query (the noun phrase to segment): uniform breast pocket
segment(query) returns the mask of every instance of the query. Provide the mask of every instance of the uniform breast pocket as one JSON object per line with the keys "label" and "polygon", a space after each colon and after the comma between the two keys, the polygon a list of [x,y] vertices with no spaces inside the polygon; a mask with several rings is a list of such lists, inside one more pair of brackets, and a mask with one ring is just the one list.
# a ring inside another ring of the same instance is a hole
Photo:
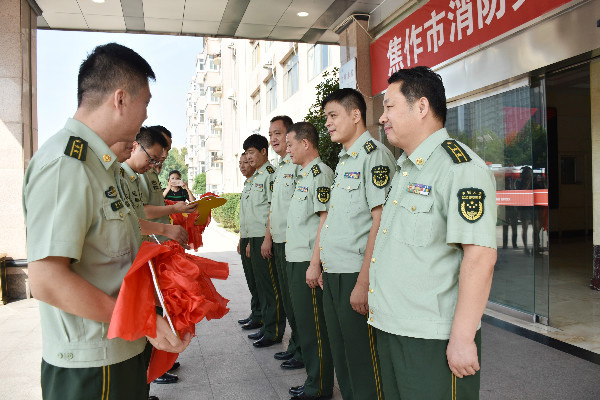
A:
{"label": "uniform breast pocket", "polygon": [[293,200],[296,200],[289,206],[298,207],[299,212],[295,214],[297,215],[297,220],[304,220],[307,214],[307,210],[308,204],[307,200],[308,192],[302,192],[296,191],[293,196]]}
{"label": "uniform breast pocket", "polygon": [[433,196],[427,196],[411,195],[409,194],[397,205],[398,209],[396,215],[392,232],[395,239],[408,245],[419,247],[426,246],[431,243],[433,236],[433,222],[434,218],[433,207]]}
{"label": "uniform breast pocket", "polygon": [[112,202],[103,204],[103,220],[100,229],[104,238],[106,251],[111,257],[115,257],[123,255],[131,251],[132,247],[131,238],[131,230],[133,229],[129,221],[128,215],[131,211],[120,199]]}
{"label": "uniform breast pocket", "polygon": [[343,188],[347,195],[347,202],[346,211],[349,213],[355,213],[364,211],[368,208],[366,204],[366,199],[361,194],[361,181],[357,179],[345,179],[340,183],[340,187],[344,187]]}

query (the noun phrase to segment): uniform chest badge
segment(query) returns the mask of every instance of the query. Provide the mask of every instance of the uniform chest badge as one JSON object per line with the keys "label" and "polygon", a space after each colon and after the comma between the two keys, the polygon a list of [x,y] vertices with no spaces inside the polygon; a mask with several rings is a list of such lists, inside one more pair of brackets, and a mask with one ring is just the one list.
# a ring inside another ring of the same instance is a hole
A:
{"label": "uniform chest badge", "polygon": [[387,186],[390,180],[390,168],[381,164],[380,166],[376,166],[372,168],[372,181],[375,186],[379,188],[383,188],[383,187]]}
{"label": "uniform chest badge", "polygon": [[407,188],[407,192],[422,195],[427,196],[430,194],[432,187],[427,185],[416,183],[410,183]]}
{"label": "uniform chest badge", "polygon": [[255,186],[256,187],[260,189],[263,189],[263,184],[260,184],[256,183]]}
{"label": "uniform chest badge", "polygon": [[474,188],[467,188],[463,189],[460,189],[457,194],[458,198],[458,211],[462,218],[469,223],[473,223],[479,220],[484,214],[484,204],[485,194],[482,189]]}
{"label": "uniform chest badge", "polygon": [[108,198],[116,198],[117,196],[117,191],[115,187],[114,186],[110,186],[105,192],[105,196]]}
{"label": "uniform chest badge", "polygon": [[330,188],[328,187],[318,187],[317,190],[317,198],[320,203],[325,204],[329,201],[330,197]]}
{"label": "uniform chest badge", "polygon": [[344,174],[344,178],[359,179],[360,177],[360,172],[345,172]]}
{"label": "uniform chest badge", "polygon": [[293,179],[294,175],[295,174],[284,174],[283,177],[285,179]]}
{"label": "uniform chest badge", "polygon": [[297,190],[300,192],[308,192],[308,187],[305,187],[299,186]]}
{"label": "uniform chest badge", "polygon": [[121,200],[118,200],[112,203],[111,204],[111,209],[114,211],[116,211],[124,207],[124,206]]}

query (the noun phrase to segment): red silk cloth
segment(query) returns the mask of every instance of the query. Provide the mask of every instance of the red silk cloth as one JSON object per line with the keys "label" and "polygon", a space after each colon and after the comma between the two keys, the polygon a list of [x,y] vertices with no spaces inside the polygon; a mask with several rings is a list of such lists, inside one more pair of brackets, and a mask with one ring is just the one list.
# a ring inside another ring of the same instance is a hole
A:
{"label": "red silk cloth", "polygon": [[[230,273],[228,264],[188,254],[179,244],[171,240],[161,244],[143,242],[133,264],[124,278],[112,316],[108,332],[108,339],[118,337],[128,340],[135,340],[144,336],[156,337],[156,318],[154,285],[148,261],[152,261],[159,286],[164,298],[165,310],[181,338],[187,333],[195,334],[195,325],[204,318],[208,320],[221,318],[230,310],[226,307],[229,300],[221,296],[210,279],[226,279]],[[169,370],[179,355],[154,349],[148,372],[148,383]]]}
{"label": "red silk cloth", "polygon": [[[189,237],[188,243],[194,251],[203,246],[202,238],[202,234],[210,222],[211,219],[210,212],[205,222],[201,221],[196,225],[199,215],[198,210],[186,215],[179,213],[169,215],[174,225],[179,225],[185,228]],[[208,196],[217,196],[211,192],[207,192],[198,199]],[[165,205],[171,205],[176,203],[175,201],[165,200]]]}

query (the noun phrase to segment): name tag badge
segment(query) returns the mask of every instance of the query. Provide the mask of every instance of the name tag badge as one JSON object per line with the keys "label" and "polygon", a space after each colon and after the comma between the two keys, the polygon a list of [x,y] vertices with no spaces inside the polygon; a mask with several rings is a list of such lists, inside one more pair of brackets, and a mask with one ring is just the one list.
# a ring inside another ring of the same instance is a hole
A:
{"label": "name tag badge", "polygon": [[360,178],[360,172],[347,172],[343,174],[345,178],[358,179]]}

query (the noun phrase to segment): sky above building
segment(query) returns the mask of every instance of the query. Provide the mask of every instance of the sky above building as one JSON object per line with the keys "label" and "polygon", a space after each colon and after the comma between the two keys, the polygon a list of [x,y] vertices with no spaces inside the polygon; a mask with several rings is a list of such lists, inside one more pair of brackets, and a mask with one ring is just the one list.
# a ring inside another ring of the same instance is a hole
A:
{"label": "sky above building", "polygon": [[145,125],[163,125],[173,133],[175,147],[183,147],[186,139],[186,98],[195,69],[196,57],[202,50],[202,37],[136,34],[37,30],[37,78],[38,134],[39,146],[64,126],[66,120],[74,115],[77,107],[77,75],[80,64],[96,46],[111,42],[116,42],[131,48],[147,60],[155,72],[156,80],[150,84],[152,96]]}

